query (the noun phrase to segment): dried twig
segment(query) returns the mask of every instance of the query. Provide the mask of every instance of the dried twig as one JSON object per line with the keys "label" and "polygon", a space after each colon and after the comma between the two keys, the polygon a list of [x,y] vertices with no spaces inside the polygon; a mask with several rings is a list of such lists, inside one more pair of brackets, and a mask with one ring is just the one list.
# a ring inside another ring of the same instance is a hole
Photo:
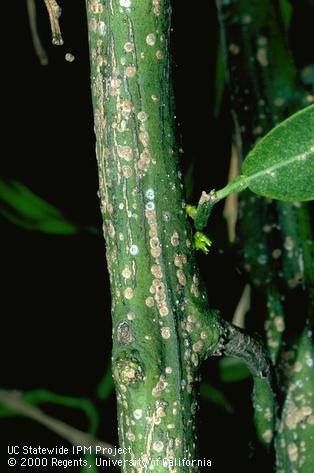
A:
{"label": "dried twig", "polygon": [[61,15],[61,9],[60,7],[55,0],[44,0],[49,16],[51,26],[52,38],[52,44],[57,45],[63,45],[63,40],[61,32],[59,23],[59,19]]}
{"label": "dried twig", "polygon": [[0,402],[16,412],[41,424],[48,428],[72,444],[82,446],[91,447],[94,452],[96,446],[101,447],[101,455],[109,458],[113,458],[117,459],[117,455],[109,454],[115,449],[111,444],[100,441],[87,434],[76,429],[59,420],[47,415],[37,408],[28,403],[22,399],[22,393],[18,391],[5,390],[1,389],[0,392]]}
{"label": "dried twig", "polygon": [[236,308],[233,316],[232,323],[237,326],[241,328],[245,328],[245,317],[247,313],[250,309],[251,303],[251,288],[249,284],[246,284],[244,288]]}
{"label": "dried twig", "polygon": [[[238,193],[232,193],[227,196],[225,203],[223,214],[227,222],[228,234],[229,239],[230,243],[234,243],[236,236],[236,225],[238,213]],[[239,172],[238,163],[238,155],[236,146],[233,143],[230,163],[228,181],[229,182],[237,176]]]}
{"label": "dried twig", "polygon": [[46,52],[41,42],[38,32],[36,18],[37,20],[36,7],[35,0],[27,0],[27,7],[29,23],[33,44],[36,53],[41,65],[48,65],[48,57]]}

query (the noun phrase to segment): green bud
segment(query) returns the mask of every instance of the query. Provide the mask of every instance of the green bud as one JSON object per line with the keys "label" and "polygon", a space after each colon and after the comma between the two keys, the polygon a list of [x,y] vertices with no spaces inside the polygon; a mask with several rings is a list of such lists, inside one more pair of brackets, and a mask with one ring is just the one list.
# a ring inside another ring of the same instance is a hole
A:
{"label": "green bud", "polygon": [[194,219],[197,212],[197,208],[194,206],[187,204],[185,208],[187,215],[191,217],[193,219]]}
{"label": "green bud", "polygon": [[209,249],[212,244],[212,242],[204,233],[197,231],[194,236],[194,243],[196,250],[201,250],[206,254],[210,253],[209,252]]}

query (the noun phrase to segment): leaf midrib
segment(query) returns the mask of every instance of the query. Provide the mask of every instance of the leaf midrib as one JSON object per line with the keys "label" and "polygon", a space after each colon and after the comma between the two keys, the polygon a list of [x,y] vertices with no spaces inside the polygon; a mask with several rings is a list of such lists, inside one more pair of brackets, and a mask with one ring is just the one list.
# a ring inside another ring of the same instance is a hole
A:
{"label": "leaf midrib", "polygon": [[268,175],[282,168],[290,165],[294,162],[300,160],[305,160],[309,157],[313,157],[314,155],[314,146],[309,149],[310,150],[292,157],[288,159],[283,160],[273,165],[255,173],[249,175],[243,174],[246,183],[249,187],[250,182],[259,178],[265,175]]}

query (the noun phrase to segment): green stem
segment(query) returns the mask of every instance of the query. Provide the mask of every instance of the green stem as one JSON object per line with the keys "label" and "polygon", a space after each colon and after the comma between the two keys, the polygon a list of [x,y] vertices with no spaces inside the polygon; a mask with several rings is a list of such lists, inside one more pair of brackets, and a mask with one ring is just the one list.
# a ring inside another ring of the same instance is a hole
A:
{"label": "green stem", "polygon": [[[127,461],[143,458],[148,462],[163,457],[169,459],[196,458],[194,433],[196,402],[194,386],[196,381],[201,348],[217,344],[218,332],[214,326],[206,333],[204,342],[183,328],[188,323],[200,337],[201,330],[187,320],[199,317],[207,306],[206,295],[200,285],[195,264],[192,232],[184,211],[183,200],[177,165],[177,149],[174,138],[173,105],[170,77],[169,39],[170,23],[170,3],[166,0],[158,2],[150,8],[141,0],[124,1],[111,0],[98,2],[87,0],[92,85],[100,188],[99,192],[107,247],[107,259],[111,282],[113,331],[113,351],[112,364],[117,396],[120,445],[131,451],[124,457]],[[165,467],[161,465],[155,471],[170,471],[171,466]],[[123,471],[132,471],[131,466],[126,464]]]}
{"label": "green stem", "polygon": [[313,335],[311,330],[306,326],[297,343],[297,354],[296,358],[286,360],[286,372],[289,379],[289,384],[286,398],[283,407],[278,427],[278,435],[276,439],[277,463],[277,469],[278,473],[283,472],[292,473],[296,471],[302,473],[311,473],[314,468],[313,446],[314,442],[314,426],[313,403],[314,381],[313,370],[314,356]]}
{"label": "green stem", "polygon": [[254,418],[256,429],[259,440],[266,445],[269,445],[273,439],[276,418],[277,404],[274,386],[275,382],[272,365],[262,342],[256,338],[249,335],[234,325],[224,322],[222,325],[224,329],[222,349],[223,354],[227,356],[231,356],[238,359],[245,364],[252,374],[254,383],[253,399],[254,413]]}
{"label": "green stem", "polygon": [[208,194],[205,192],[203,192],[199,201],[196,213],[193,217],[195,226],[197,230],[201,230],[206,227],[210,214],[215,204],[232,193],[236,192],[240,192],[246,189],[248,185],[248,179],[245,175],[241,175],[236,177],[231,181],[223,188],[217,191],[212,191]]}
{"label": "green stem", "polygon": [[[181,465],[180,471],[197,471],[197,465],[191,461],[197,458],[195,423],[197,409],[196,392],[200,362],[207,357],[221,354],[227,330],[215,311],[209,311],[206,292],[199,279],[195,258],[192,230],[186,215],[177,163],[178,153],[174,135],[173,110],[169,54],[170,0],[161,0],[149,6],[142,0],[87,0],[87,10],[91,67],[92,94],[95,120],[96,148],[99,177],[99,191],[106,243],[108,268],[111,282],[113,339],[112,366],[118,405],[119,444],[125,449],[123,472],[133,472],[131,461],[140,460],[146,462],[143,471],[148,471],[151,462],[156,461],[154,471],[159,472],[173,471],[172,461],[188,459],[191,465]],[[156,463],[161,458],[165,458],[165,464]]]}
{"label": "green stem", "polygon": [[[247,155],[258,139],[285,118],[311,102],[313,97],[300,88],[282,27],[278,2],[267,0],[260,2],[252,2],[248,0],[231,0],[227,2],[217,0],[227,70],[231,72],[228,79],[234,122],[235,136],[240,162]],[[311,278],[309,267],[313,267],[312,252],[313,241],[310,229],[310,220],[306,204],[273,202],[245,192],[240,195],[238,237],[241,242],[244,264],[253,285],[261,291],[269,304],[266,326],[268,344],[271,343],[270,355],[278,362],[276,368],[283,397],[288,389],[295,389],[289,377],[287,382],[286,356],[292,356],[295,349],[295,339],[299,337],[294,331],[296,316],[295,308],[302,306],[306,309],[298,312],[297,318],[300,323],[313,315],[314,300],[310,282]],[[281,429],[276,438],[276,449],[280,465],[277,472],[312,471],[311,458],[295,450],[295,445],[286,445],[286,438],[291,438],[290,431],[291,420],[288,415],[289,409],[284,409],[281,421]],[[298,429],[298,442],[309,443],[306,429]],[[298,395],[306,399],[308,392],[304,382],[304,391],[301,385]],[[288,398],[285,405],[289,406]]]}
{"label": "green stem", "polygon": [[285,317],[280,294],[276,289],[270,288],[267,291],[267,305],[268,315],[267,319],[265,323],[265,328],[267,343],[268,351],[272,361],[275,366],[282,344],[283,337],[283,333],[285,329]]}

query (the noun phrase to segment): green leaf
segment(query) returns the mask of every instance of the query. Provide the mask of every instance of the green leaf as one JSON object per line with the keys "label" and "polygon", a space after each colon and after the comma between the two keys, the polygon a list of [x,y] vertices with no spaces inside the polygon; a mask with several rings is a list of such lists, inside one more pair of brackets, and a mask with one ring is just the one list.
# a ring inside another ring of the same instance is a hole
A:
{"label": "green leaf", "polygon": [[242,164],[242,174],[231,181],[222,189],[214,193],[216,199],[212,199],[205,205],[211,207],[220,200],[233,192],[239,192],[247,188],[253,192],[264,197],[288,201],[308,201],[314,199],[314,104],[296,113],[281,123],[262,138],[247,156]]}
{"label": "green leaf", "polygon": [[[22,399],[31,405],[35,406],[43,404],[53,404],[81,410],[86,416],[89,422],[88,432],[94,435],[98,429],[99,421],[99,415],[97,410],[92,401],[86,398],[68,396],[41,389],[37,390],[22,392]],[[0,417],[17,416],[23,415],[13,409],[1,404],[0,405]]]}
{"label": "green leaf", "polygon": [[251,376],[250,372],[244,364],[238,360],[234,358],[228,357],[224,357],[219,362],[219,370],[220,378],[222,381],[227,383],[240,381],[246,379]]}
{"label": "green leaf", "polygon": [[230,414],[234,414],[234,409],[233,407],[225,396],[223,392],[208,383],[203,382],[200,386],[200,393],[202,398],[209,401],[214,404],[217,405],[226,411]]}
{"label": "green leaf", "polygon": [[223,49],[220,41],[219,41],[216,58],[216,66],[215,87],[214,110],[214,118],[218,118],[220,111],[223,97],[226,84],[226,76],[224,60],[223,55]]}
{"label": "green leaf", "polygon": [[97,388],[97,392],[98,398],[102,400],[106,400],[110,395],[113,390],[114,386],[114,382],[113,381],[111,364],[110,363],[98,387]]}
{"label": "green leaf", "polygon": [[311,105],[288,118],[270,132],[256,145],[243,162],[242,171],[246,183],[250,190],[257,194],[267,197],[288,201],[306,201],[314,199],[314,105]]}
{"label": "green leaf", "polygon": [[79,409],[83,411],[89,421],[89,432],[94,434],[98,428],[99,420],[99,416],[97,411],[94,405],[90,400],[85,398],[77,397],[66,396],[42,389],[37,390],[24,392],[23,395],[23,399],[32,405],[45,404],[45,403],[61,405],[75,409]]}
{"label": "green leaf", "polygon": [[283,20],[284,26],[286,31],[288,31],[290,27],[292,17],[293,9],[293,8],[289,0],[279,0],[279,4],[281,12],[281,16]]}
{"label": "green leaf", "polygon": [[216,64],[215,79],[215,86],[214,109],[214,118],[218,118],[220,111],[224,92],[226,83],[226,79],[225,66],[223,56],[223,49],[220,41],[217,48]]}
{"label": "green leaf", "polygon": [[30,220],[36,220],[40,219],[44,216],[59,218],[62,216],[61,212],[56,208],[48,203],[40,197],[32,192],[32,191],[21,183],[14,180],[5,180],[7,181],[0,180],[0,196],[1,202],[11,207],[19,215]]}
{"label": "green leaf", "polygon": [[87,461],[87,465],[85,466],[83,465],[80,470],[80,473],[98,473],[99,471],[96,465],[96,457],[93,455],[87,455],[89,454],[85,455],[85,460]]}
{"label": "green leaf", "polygon": [[20,182],[13,180],[0,180],[0,214],[12,223],[27,230],[40,232],[57,235],[74,235],[84,230],[92,234],[98,234],[98,230],[91,226],[84,229],[80,226],[68,220],[59,209],[55,207],[30,190],[30,189]]}

